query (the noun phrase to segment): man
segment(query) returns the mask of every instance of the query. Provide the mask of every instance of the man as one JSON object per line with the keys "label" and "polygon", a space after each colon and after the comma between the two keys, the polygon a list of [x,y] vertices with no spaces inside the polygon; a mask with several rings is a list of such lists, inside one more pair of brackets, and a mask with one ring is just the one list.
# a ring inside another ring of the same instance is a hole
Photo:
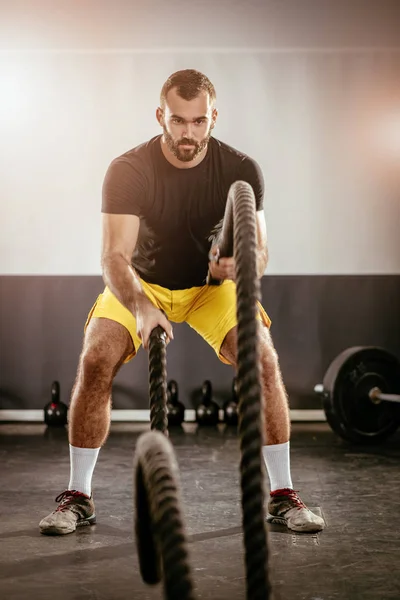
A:
{"label": "man", "polygon": [[[185,70],[172,74],[162,88],[160,106],[155,113],[164,133],[116,158],[108,168],[103,187],[103,230],[102,265],[105,290],[98,298],[87,319],[83,347],[71,400],[69,432],[71,470],[68,489],[57,497],[58,508],[39,523],[42,534],[64,534],[73,532],[77,526],[96,522],[91,485],[92,476],[99,452],[109,432],[112,381],[119,368],[136,354],[141,344],[147,349],[150,332],[159,324],[166,332],[169,340],[173,339],[172,322],[187,322],[213,347],[220,360],[235,367],[236,352],[235,263],[232,257],[209,262],[210,235],[223,218],[229,188],[234,181],[244,180],[252,185],[257,202],[258,276],[264,273],[268,260],[263,202],[264,185],[261,170],[255,161],[211,136],[217,117],[215,89],[207,77],[195,70]],[[268,506],[268,519],[286,524],[291,530],[315,532],[324,528],[324,521],[305,506],[292,486],[289,455],[290,420],[286,393],[281,377],[277,355],[269,333],[270,319],[259,304],[260,338],[260,355],[266,422],[264,457],[270,481],[271,493]],[[208,268],[213,277],[224,281],[219,287],[205,284]],[[217,255],[218,247],[211,250]]]}

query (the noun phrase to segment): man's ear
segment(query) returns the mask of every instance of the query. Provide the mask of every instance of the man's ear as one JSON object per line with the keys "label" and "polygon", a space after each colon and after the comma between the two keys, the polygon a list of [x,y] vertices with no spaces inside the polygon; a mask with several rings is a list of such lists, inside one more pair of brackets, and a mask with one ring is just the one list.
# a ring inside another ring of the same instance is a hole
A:
{"label": "man's ear", "polygon": [[164,125],[164,113],[163,111],[159,106],[156,111],[156,118],[159,124],[163,127]]}
{"label": "man's ear", "polygon": [[212,130],[215,126],[217,120],[218,114],[218,109],[214,108],[212,112],[212,119],[211,128]]}

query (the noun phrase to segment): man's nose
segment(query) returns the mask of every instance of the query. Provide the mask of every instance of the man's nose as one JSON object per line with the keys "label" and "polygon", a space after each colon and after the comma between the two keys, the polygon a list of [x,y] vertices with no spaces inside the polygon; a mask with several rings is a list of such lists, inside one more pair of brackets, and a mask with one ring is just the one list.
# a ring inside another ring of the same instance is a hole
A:
{"label": "man's nose", "polygon": [[184,137],[186,137],[190,139],[192,135],[192,128],[194,126],[190,123],[186,123],[185,125],[183,135],[184,133]]}

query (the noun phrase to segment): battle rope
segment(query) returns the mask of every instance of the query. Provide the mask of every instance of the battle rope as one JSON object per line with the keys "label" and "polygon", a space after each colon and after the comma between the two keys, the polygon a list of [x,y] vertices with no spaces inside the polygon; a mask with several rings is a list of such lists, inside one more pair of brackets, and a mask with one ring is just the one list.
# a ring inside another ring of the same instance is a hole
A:
{"label": "battle rope", "polygon": [[144,582],[151,585],[163,581],[165,600],[194,600],[193,584],[189,564],[188,547],[181,507],[181,496],[179,480],[179,471],[172,445],[168,439],[166,400],[166,333],[158,326],[151,333],[149,343],[149,376],[151,427],[152,431],[144,433],[139,437],[136,448],[134,471],[135,530],[141,576]]}
{"label": "battle rope", "polygon": [[[240,471],[241,475],[242,508],[248,600],[267,600],[271,593],[271,586],[268,570],[268,543],[264,509],[264,486],[262,460],[261,401],[261,394],[257,326],[257,301],[260,297],[260,288],[257,273],[257,239],[255,195],[252,188],[247,182],[237,181],[230,187],[222,229],[214,240],[220,249],[220,257],[234,256],[236,268],[236,279],[238,335],[237,380],[239,403],[239,429],[241,453]],[[209,275],[208,284],[220,284],[214,280]]]}

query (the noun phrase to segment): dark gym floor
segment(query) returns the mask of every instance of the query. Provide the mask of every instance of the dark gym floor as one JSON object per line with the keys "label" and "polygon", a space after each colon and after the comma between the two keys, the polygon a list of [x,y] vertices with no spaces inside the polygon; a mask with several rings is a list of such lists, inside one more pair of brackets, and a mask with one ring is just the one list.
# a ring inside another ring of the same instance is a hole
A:
{"label": "dark gym floor", "polygon": [[[69,461],[66,431],[45,430],[43,425],[2,425],[0,429],[1,484],[0,491],[0,597],[10,600],[25,599],[89,600],[162,599],[161,587],[148,588],[140,579],[133,535],[132,502],[132,457],[136,438],[148,425],[113,424],[109,439],[100,454],[93,481],[98,523],[92,527],[83,527],[73,534],[60,537],[47,537],[39,534],[38,521],[56,507],[53,499],[68,485]],[[327,527],[320,535],[293,534],[279,526],[270,526],[270,568],[274,587],[280,600],[383,600],[400,598],[399,514],[400,502],[400,432],[380,447],[353,447],[338,439],[325,423],[313,424],[293,424],[292,443],[292,472],[295,485],[305,502],[324,516]],[[171,434],[180,465],[185,515],[190,543],[191,562],[198,598],[221,600],[245,600],[245,588],[238,477],[238,439],[235,432],[228,429],[198,430],[195,425],[185,424],[185,431]]]}

